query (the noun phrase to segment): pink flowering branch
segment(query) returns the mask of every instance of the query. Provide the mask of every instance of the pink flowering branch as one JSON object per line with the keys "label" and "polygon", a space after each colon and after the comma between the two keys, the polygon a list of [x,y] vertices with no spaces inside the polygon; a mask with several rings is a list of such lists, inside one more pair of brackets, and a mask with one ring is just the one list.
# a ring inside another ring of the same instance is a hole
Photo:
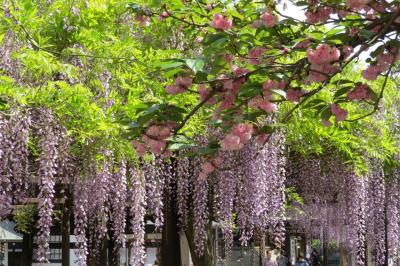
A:
{"label": "pink flowering branch", "polygon": [[397,48],[389,68],[384,77],[384,81],[381,87],[381,89],[378,97],[374,103],[373,102],[374,107],[373,110],[368,113],[353,119],[349,119],[344,121],[352,122],[357,121],[372,115],[379,109],[379,104],[384,95],[384,91],[386,87],[388,80],[390,74],[394,65],[396,58],[397,53],[398,55],[399,49],[400,48]]}

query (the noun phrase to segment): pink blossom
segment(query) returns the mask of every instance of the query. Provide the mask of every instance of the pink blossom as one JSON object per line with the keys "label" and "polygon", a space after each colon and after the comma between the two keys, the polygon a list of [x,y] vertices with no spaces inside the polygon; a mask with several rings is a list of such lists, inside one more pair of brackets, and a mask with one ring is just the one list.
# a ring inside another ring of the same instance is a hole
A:
{"label": "pink blossom", "polygon": [[322,125],[326,127],[330,127],[331,126],[331,122],[327,119],[322,119],[321,121]]}
{"label": "pink blossom", "polygon": [[315,12],[307,11],[305,14],[307,23],[311,23],[326,22],[329,18],[331,14],[333,11],[333,9],[329,7],[324,7],[322,8],[318,8]]}
{"label": "pink blossom", "polygon": [[263,90],[267,90],[267,91],[271,89],[275,89],[278,88],[278,83],[272,80],[266,80],[263,84]]}
{"label": "pink blossom", "polygon": [[318,23],[319,21],[319,14],[316,12],[307,11],[305,12],[306,20],[309,23]]}
{"label": "pink blossom", "polygon": [[259,104],[262,99],[262,97],[261,96],[257,96],[249,100],[248,105],[251,108],[258,108],[259,106]]}
{"label": "pink blossom", "polygon": [[195,38],[195,42],[198,43],[202,43],[203,39],[203,37],[199,36]]}
{"label": "pink blossom", "polygon": [[224,90],[231,90],[233,87],[233,80],[231,79],[226,79],[228,80],[224,80],[223,85]]}
{"label": "pink blossom", "polygon": [[350,28],[349,33],[348,32],[349,36],[354,37],[359,35],[360,31],[360,29],[358,28]]}
{"label": "pink blossom", "polygon": [[276,112],[277,110],[277,105],[274,103],[272,103],[267,100],[261,100],[259,104],[259,108],[269,113]]}
{"label": "pink blossom", "polygon": [[307,40],[304,40],[298,43],[294,46],[294,48],[299,49],[303,49],[308,48],[311,44],[311,43],[310,39],[305,39]]}
{"label": "pink blossom", "polygon": [[166,89],[165,87],[167,93],[173,95],[179,94],[185,92],[185,89],[183,87],[175,85],[168,85],[167,87],[166,85]]}
{"label": "pink blossom", "polygon": [[207,180],[208,176],[208,175],[203,172],[200,172],[198,178],[199,180],[203,181]]}
{"label": "pink blossom", "polygon": [[161,141],[150,139],[150,141],[148,143],[152,152],[153,153],[157,155],[162,154],[162,153],[166,146],[166,141],[160,140]]}
{"label": "pink blossom", "polygon": [[300,97],[301,97],[306,93],[302,90],[298,90],[290,89],[286,92],[286,98],[291,102],[298,102],[300,101]]}
{"label": "pink blossom", "polygon": [[263,21],[261,20],[255,20],[251,25],[252,28],[259,28],[263,23]]}
{"label": "pink blossom", "polygon": [[349,9],[353,9],[358,10],[365,8],[370,1],[371,0],[347,0],[346,3],[346,4]]}
{"label": "pink blossom", "polygon": [[236,77],[239,77],[244,75],[248,73],[249,71],[248,69],[244,68],[237,67],[234,69],[234,73]]}
{"label": "pink blossom", "polygon": [[229,54],[224,54],[223,57],[229,65],[230,64],[233,62],[233,61],[235,57],[233,56],[235,55]]}
{"label": "pink blossom", "polygon": [[150,17],[145,15],[136,15],[135,18],[136,21],[140,23],[141,26],[146,26],[150,25]]}
{"label": "pink blossom", "polygon": [[235,94],[228,92],[224,94],[222,102],[220,106],[221,109],[228,109],[233,107],[234,102],[236,98]]}
{"label": "pink blossom", "polygon": [[389,53],[384,53],[382,54],[381,54],[377,57],[377,61],[379,65],[384,66],[389,66],[393,61],[393,55]]}
{"label": "pink blossom", "polygon": [[347,93],[347,97],[352,100],[367,100],[372,99],[372,94],[368,85],[364,84],[358,84],[353,91],[351,91]]}
{"label": "pink blossom", "polygon": [[347,16],[351,13],[345,10],[340,10],[337,12],[339,17],[342,18],[348,17]]}
{"label": "pink blossom", "polygon": [[266,142],[270,135],[265,133],[261,133],[263,134],[259,134],[256,138],[256,142],[258,145],[262,145]]}
{"label": "pink blossom", "polygon": [[278,89],[284,89],[286,86],[286,82],[283,80],[282,80],[278,82],[277,85]]}
{"label": "pink blossom", "polygon": [[158,134],[158,137],[162,139],[167,138],[171,133],[171,129],[168,127],[161,127]]}
{"label": "pink blossom", "polygon": [[376,80],[379,75],[381,72],[381,71],[380,67],[372,65],[370,65],[367,69],[363,70],[361,74],[367,80]]}
{"label": "pink blossom", "polygon": [[330,47],[329,45],[325,44],[319,44],[315,50],[309,49],[307,51],[307,55],[308,59],[311,64],[320,65],[329,63],[338,60],[340,56],[340,51],[335,47]]}
{"label": "pink blossom", "polygon": [[310,68],[308,79],[309,81],[320,82],[325,81],[328,77],[329,75],[333,74],[337,71],[338,71],[337,67],[333,66],[329,64],[320,65],[316,65],[312,64]]}
{"label": "pink blossom", "polygon": [[221,156],[217,155],[219,156],[216,156],[213,160],[213,164],[218,167],[222,165],[224,161]]}
{"label": "pink blossom", "polygon": [[161,128],[161,127],[157,125],[153,125],[149,127],[146,131],[146,135],[152,136],[153,137],[157,137],[159,135]]}
{"label": "pink blossom", "polygon": [[216,29],[227,30],[228,30],[233,27],[232,21],[227,17],[220,14],[216,14],[214,15],[214,19],[211,23],[211,26]]}
{"label": "pink blossom", "polygon": [[229,134],[225,136],[225,137],[221,142],[221,150],[225,151],[234,150],[238,150],[242,148],[243,148],[244,145],[241,141],[240,137],[234,134]]}
{"label": "pink blossom", "polygon": [[215,167],[213,166],[211,162],[207,161],[203,164],[202,168],[202,172],[206,174],[209,174],[213,172],[214,170],[215,172]]}
{"label": "pink blossom", "polygon": [[266,27],[274,27],[276,25],[277,21],[277,17],[273,14],[270,12],[267,11],[261,15],[261,19]]}
{"label": "pink blossom", "polygon": [[143,157],[146,152],[146,148],[145,144],[142,143],[135,140],[132,140],[131,144],[132,144],[136,151],[139,157]]}
{"label": "pink blossom", "polygon": [[339,105],[334,103],[330,105],[330,109],[332,113],[335,117],[336,121],[339,122],[345,120],[347,118],[348,112],[340,107]]}
{"label": "pink blossom", "polygon": [[[198,90],[200,97],[200,101],[202,101],[207,97],[210,92],[206,87],[204,84],[202,84],[198,86]],[[211,97],[207,102],[207,104],[212,105],[216,104],[217,100],[217,98],[215,97]]]}
{"label": "pink blossom", "polygon": [[168,158],[172,156],[174,154],[169,150],[164,150],[163,154],[162,152],[162,157],[164,158]]}
{"label": "pink blossom", "polygon": [[240,137],[241,142],[244,143],[251,139],[251,137],[253,133],[253,126],[252,124],[244,123],[239,123],[241,124],[237,124],[232,130],[232,133]]}
{"label": "pink blossom", "polygon": [[233,81],[230,90],[231,93],[236,94],[239,92],[240,88],[243,83],[245,79],[244,77]]}
{"label": "pink blossom", "polygon": [[249,64],[256,65],[261,63],[260,59],[265,51],[266,51],[266,49],[262,47],[258,47],[249,51],[248,56],[249,60]]}
{"label": "pink blossom", "polygon": [[164,125],[170,129],[170,130],[176,127],[177,127],[177,123],[173,121],[167,121]]}
{"label": "pink blossom", "polygon": [[167,11],[163,11],[158,17],[159,20],[161,21],[170,16],[169,12]]}
{"label": "pink blossom", "polygon": [[344,46],[343,49],[344,58],[348,58],[352,53],[353,51],[353,47],[351,46]]}
{"label": "pink blossom", "polygon": [[175,85],[183,87],[185,89],[189,88],[192,84],[192,78],[188,77],[177,77],[175,80]]}

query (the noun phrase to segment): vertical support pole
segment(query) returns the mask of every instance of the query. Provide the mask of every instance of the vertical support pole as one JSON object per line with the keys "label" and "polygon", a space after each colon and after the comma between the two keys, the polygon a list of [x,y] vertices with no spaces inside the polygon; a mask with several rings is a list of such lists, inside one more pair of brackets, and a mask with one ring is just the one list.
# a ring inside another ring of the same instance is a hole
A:
{"label": "vertical support pole", "polygon": [[32,265],[32,253],[33,249],[32,244],[33,239],[32,238],[32,234],[24,234],[23,237],[23,246],[22,261],[22,265]]}

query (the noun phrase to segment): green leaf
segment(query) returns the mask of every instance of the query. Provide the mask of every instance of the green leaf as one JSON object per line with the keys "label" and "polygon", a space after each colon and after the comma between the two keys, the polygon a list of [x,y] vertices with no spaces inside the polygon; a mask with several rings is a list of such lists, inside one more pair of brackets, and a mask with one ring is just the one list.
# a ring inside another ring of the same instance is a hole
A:
{"label": "green leaf", "polygon": [[203,70],[205,63],[205,59],[203,58],[198,58],[194,59],[186,59],[185,61],[188,67],[195,73],[196,73]]}
{"label": "green leaf", "polygon": [[175,68],[181,66],[185,64],[185,62],[179,59],[174,60],[162,61],[161,61],[154,63],[154,66],[163,69]]}
{"label": "green leaf", "polygon": [[308,33],[308,36],[316,40],[321,41],[323,38],[323,34],[324,33],[320,32],[315,31],[315,32]]}
{"label": "green leaf", "polygon": [[182,143],[175,143],[171,144],[168,148],[172,151],[175,151],[183,149],[189,149],[195,147],[195,145],[194,144]]}
{"label": "green leaf", "polygon": [[336,98],[344,94],[346,94],[349,90],[353,88],[353,86],[348,86],[344,87],[340,89],[339,89],[335,92],[334,97]]}
{"label": "green leaf", "polygon": [[325,105],[326,103],[324,100],[320,99],[315,99],[310,101],[303,107],[308,108],[315,108],[315,107],[320,105],[323,104]]}
{"label": "green leaf", "polygon": [[270,90],[277,94],[282,96],[282,97],[286,98],[286,92],[282,90],[276,89],[272,89]]}
{"label": "green leaf", "polygon": [[376,34],[372,32],[364,29],[362,29],[360,33],[360,35],[366,39],[369,39],[371,38]]}
{"label": "green leaf", "polygon": [[141,6],[136,3],[128,3],[126,6],[127,8],[131,10],[135,13],[137,13],[140,9],[141,11]]}
{"label": "green leaf", "polygon": [[321,118],[325,120],[328,120],[332,115],[332,113],[328,105],[321,113]]}

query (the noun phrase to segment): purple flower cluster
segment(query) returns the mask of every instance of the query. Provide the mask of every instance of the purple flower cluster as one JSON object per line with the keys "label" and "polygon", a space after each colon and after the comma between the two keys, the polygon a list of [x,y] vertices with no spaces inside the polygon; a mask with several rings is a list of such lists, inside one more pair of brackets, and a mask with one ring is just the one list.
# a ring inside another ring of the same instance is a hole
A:
{"label": "purple flower cluster", "polygon": [[55,128],[52,111],[46,109],[41,109],[41,125],[39,133],[41,137],[39,143],[41,153],[39,157],[39,168],[38,175],[40,179],[39,188],[40,186],[40,191],[38,197],[40,200],[38,207],[39,211],[38,230],[39,229],[37,242],[38,246],[38,260],[41,262],[48,262],[48,256],[50,252],[49,247],[50,230],[52,225],[52,216],[54,205],[53,200],[55,191],[54,190],[56,169],[57,167],[56,163],[58,156],[58,152],[57,147],[59,139],[55,132]]}
{"label": "purple flower cluster", "polygon": [[140,266],[144,264],[145,254],[144,240],[145,232],[145,222],[144,218],[146,213],[146,190],[144,182],[145,182],[144,177],[142,172],[138,170],[133,168],[129,168],[129,172],[131,180],[131,186],[129,190],[128,196],[129,208],[129,214],[131,219],[130,223],[133,236],[130,247],[131,249],[130,265],[135,266]]}
{"label": "purple flower cluster", "polygon": [[188,207],[188,201],[190,190],[190,162],[188,158],[184,157],[184,158],[178,160],[177,165],[177,205],[178,211],[179,225],[182,230],[185,230],[187,225]]}
{"label": "purple flower cluster", "polygon": [[125,236],[126,214],[127,185],[126,182],[126,164],[124,160],[122,160],[119,166],[119,171],[113,174],[113,179],[110,194],[111,198],[110,199],[112,212],[112,229],[114,234],[115,244],[116,242],[115,248],[119,250],[120,247],[125,247],[126,238]]}
{"label": "purple flower cluster", "polygon": [[148,208],[155,218],[155,225],[157,229],[161,229],[164,221],[163,206],[163,195],[165,183],[165,176],[163,172],[163,165],[162,167],[163,162],[161,158],[156,158],[156,159],[144,164],[143,169],[146,182],[146,186],[147,204]]}
{"label": "purple flower cluster", "polygon": [[74,230],[74,234],[76,237],[76,243],[77,249],[75,249],[75,252],[77,259],[76,263],[80,266],[84,266],[87,265],[87,261],[88,249],[87,251],[88,240],[86,236],[87,232],[88,222],[87,210],[88,206],[88,188],[89,188],[85,182],[79,179],[75,181],[74,192],[74,222],[75,226]]}
{"label": "purple flower cluster", "polygon": [[9,126],[8,122],[6,118],[0,115],[0,203],[1,201],[0,208],[0,220],[6,217],[10,213],[11,209],[12,200],[11,189],[11,178],[9,172],[8,160],[9,154],[9,148],[12,144],[10,138],[9,130]]}
{"label": "purple flower cluster", "polygon": [[198,257],[204,255],[204,249],[207,235],[206,230],[207,223],[209,222],[209,216],[207,204],[208,200],[208,184],[206,180],[202,180],[197,178],[199,169],[197,169],[194,173],[192,178],[193,182],[193,213],[195,214],[195,218],[193,219],[194,227],[194,237],[195,251]]}
{"label": "purple flower cluster", "polygon": [[400,175],[400,171],[397,167],[393,172],[393,174],[387,184],[387,208],[388,236],[388,247],[389,257],[393,258],[396,262],[400,260],[400,181],[399,179]]}

